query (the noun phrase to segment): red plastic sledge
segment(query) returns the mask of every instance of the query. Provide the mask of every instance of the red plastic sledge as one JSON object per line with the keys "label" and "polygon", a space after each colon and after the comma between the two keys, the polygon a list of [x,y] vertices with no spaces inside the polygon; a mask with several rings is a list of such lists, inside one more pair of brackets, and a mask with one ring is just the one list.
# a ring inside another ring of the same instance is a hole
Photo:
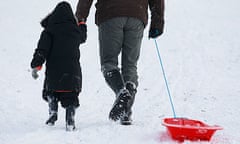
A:
{"label": "red plastic sledge", "polygon": [[162,123],[167,129],[171,137],[175,140],[182,141],[186,140],[197,141],[197,140],[210,141],[211,137],[212,137],[216,130],[220,130],[224,128],[221,127],[216,125],[212,126],[210,126],[202,122],[197,120],[193,120],[184,118],[165,118]]}

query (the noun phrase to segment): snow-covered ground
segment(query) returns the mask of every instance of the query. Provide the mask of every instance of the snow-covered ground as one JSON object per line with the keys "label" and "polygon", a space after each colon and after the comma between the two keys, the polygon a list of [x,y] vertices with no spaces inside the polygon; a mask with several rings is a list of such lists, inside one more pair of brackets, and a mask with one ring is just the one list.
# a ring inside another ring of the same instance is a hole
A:
{"label": "snow-covered ground", "polygon": [[[154,41],[147,38],[148,28],[146,28],[142,46],[141,56],[139,62],[139,86],[135,104],[133,108],[133,115],[134,123],[130,126],[125,126],[108,121],[108,113],[114,100],[113,94],[106,84],[100,71],[97,29],[94,23],[94,15],[95,9],[93,5],[88,21],[88,41],[81,46],[81,62],[83,74],[83,91],[80,95],[80,107],[77,111],[76,118],[77,132],[65,132],[65,111],[61,108],[59,114],[59,119],[55,127],[48,127],[44,123],[48,115],[47,105],[41,98],[41,93],[44,71],[40,71],[40,78],[36,81],[31,78],[30,62],[42,29],[39,24],[40,20],[55,7],[58,0],[45,1],[39,0],[31,0],[17,1],[9,0],[0,2],[0,73],[1,77],[0,82],[1,97],[0,104],[0,144],[107,144],[157,144],[161,143],[170,144],[177,143],[168,136],[165,128],[160,124],[164,117],[173,117],[172,111],[165,86],[156,51]],[[237,144],[240,142],[240,69],[240,19],[239,0],[166,0],[166,25],[164,35],[157,40],[163,61],[177,116],[201,120],[211,125],[217,124],[225,129],[217,132],[210,142],[195,142],[185,141],[185,143]],[[75,11],[77,0],[70,0]]]}

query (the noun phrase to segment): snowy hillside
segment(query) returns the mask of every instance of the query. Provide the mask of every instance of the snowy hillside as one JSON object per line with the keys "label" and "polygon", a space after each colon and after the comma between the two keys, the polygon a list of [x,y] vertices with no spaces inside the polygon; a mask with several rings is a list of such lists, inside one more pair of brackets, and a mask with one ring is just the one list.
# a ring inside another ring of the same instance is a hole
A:
{"label": "snowy hillside", "polygon": [[[114,100],[113,94],[106,84],[100,71],[100,64],[99,60],[97,28],[94,23],[94,17],[95,9],[93,4],[88,21],[88,41],[80,47],[81,53],[81,62],[83,74],[83,91],[80,95],[80,102],[81,106],[77,109],[76,120],[77,132],[65,132],[65,111],[61,108],[59,114],[59,119],[54,127],[48,127],[44,123],[48,116],[47,104],[41,98],[41,92],[44,75],[44,71],[40,71],[40,77],[37,81],[32,79],[29,65],[41,31],[40,20],[51,11],[59,0],[44,1],[40,0],[31,0],[17,1],[9,0],[1,2],[0,7],[0,88],[1,92],[0,109],[0,144],[121,144],[177,144],[168,136],[165,128],[160,124],[164,117],[173,117],[171,108],[155,48],[154,41],[147,38],[148,27],[145,31],[139,64],[139,86],[135,104],[133,108],[133,118],[134,122],[132,126],[124,126],[108,121],[108,114]],[[217,131],[211,142],[200,142],[215,144],[238,144],[240,140],[240,47],[240,19],[239,0],[166,0],[166,22],[164,35],[157,40],[161,53],[177,116],[201,120],[211,125],[216,124],[222,126],[225,130]],[[70,0],[75,11],[77,0]],[[201,143],[187,141],[184,143]]]}

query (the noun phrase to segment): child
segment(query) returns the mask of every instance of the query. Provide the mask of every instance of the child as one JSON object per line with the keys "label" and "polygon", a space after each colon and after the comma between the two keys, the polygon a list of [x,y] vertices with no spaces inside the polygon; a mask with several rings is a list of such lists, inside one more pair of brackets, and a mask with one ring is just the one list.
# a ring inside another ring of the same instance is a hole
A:
{"label": "child", "polygon": [[79,105],[78,95],[81,91],[82,85],[82,76],[80,64],[79,60],[80,58],[80,52],[79,48],[80,44],[86,42],[86,35],[87,29],[86,24],[82,23],[78,25],[69,3],[65,2],[60,2],[53,11],[45,18],[41,22],[41,24],[44,29],[41,34],[39,42],[34,54],[31,62],[32,74],[33,78],[37,79],[38,75],[37,72],[40,70],[44,62],[46,61],[46,68],[44,85],[43,92],[43,98],[48,102],[49,110],[49,118],[46,122],[47,125],[53,125],[57,119],[58,105],[59,100],[62,106],[62,107],[66,109],[66,130],[71,131],[75,129],[75,124],[74,120],[75,110]]}

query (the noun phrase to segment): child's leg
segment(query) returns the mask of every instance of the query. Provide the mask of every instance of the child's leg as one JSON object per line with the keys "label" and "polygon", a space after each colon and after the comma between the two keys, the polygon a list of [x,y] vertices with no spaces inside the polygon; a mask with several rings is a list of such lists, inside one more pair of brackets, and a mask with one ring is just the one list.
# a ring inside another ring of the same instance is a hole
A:
{"label": "child's leg", "polygon": [[76,109],[79,105],[79,101],[78,97],[79,93],[73,92],[61,92],[59,95],[59,100],[63,108],[66,108],[70,106],[74,106]]}
{"label": "child's leg", "polygon": [[75,109],[79,106],[79,102],[78,97],[79,94],[74,92],[64,92],[66,93],[61,93],[59,98],[62,106],[66,109],[66,129],[67,131],[71,131],[75,129],[75,122],[74,118],[75,114]]}
{"label": "child's leg", "polygon": [[49,117],[47,121],[46,122],[47,125],[54,125],[55,123],[55,121],[57,121],[58,103],[58,94],[56,93],[52,93],[47,96],[47,97],[49,109]]}

